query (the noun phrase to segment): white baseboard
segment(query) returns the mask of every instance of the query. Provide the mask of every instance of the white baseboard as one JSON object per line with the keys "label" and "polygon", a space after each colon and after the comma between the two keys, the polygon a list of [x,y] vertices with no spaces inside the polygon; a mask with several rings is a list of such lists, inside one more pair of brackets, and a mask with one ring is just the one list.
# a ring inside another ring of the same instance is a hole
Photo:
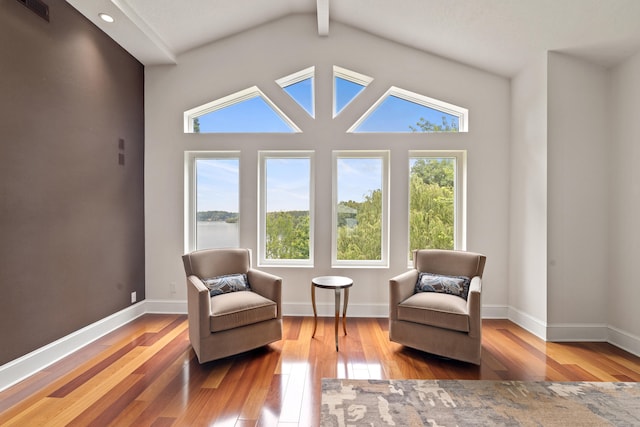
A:
{"label": "white baseboard", "polygon": [[145,300],[146,306],[146,313],[163,314],[187,314],[187,300]]}
{"label": "white baseboard", "polygon": [[587,341],[585,342],[603,342],[607,341],[607,332],[608,328],[606,324],[587,324],[576,323],[572,324],[547,324],[547,341],[556,342]]}
{"label": "white baseboard", "polygon": [[482,319],[507,319],[509,310],[508,306],[498,305],[483,305],[481,309],[481,315]]}
{"label": "white baseboard", "polygon": [[640,337],[631,334],[616,328],[609,325],[608,328],[607,339],[606,341],[616,346],[637,356],[640,356]]}
{"label": "white baseboard", "polygon": [[540,338],[546,341],[546,331],[547,327],[546,322],[540,320],[526,313],[512,307],[508,307],[508,314],[507,318],[511,321]]}
{"label": "white baseboard", "polygon": [[[371,317],[373,318],[388,317],[389,311],[388,304],[363,304],[349,303],[347,310],[347,317]],[[313,316],[313,310],[310,303],[284,303],[282,309],[284,316]],[[335,303],[318,303],[316,307],[318,316],[321,317],[331,317],[335,316]],[[339,310],[342,314],[342,305]]]}
{"label": "white baseboard", "polygon": [[14,360],[0,366],[0,391],[4,390],[65,357],[99,338],[146,313],[145,301],[142,301],[98,321]]}

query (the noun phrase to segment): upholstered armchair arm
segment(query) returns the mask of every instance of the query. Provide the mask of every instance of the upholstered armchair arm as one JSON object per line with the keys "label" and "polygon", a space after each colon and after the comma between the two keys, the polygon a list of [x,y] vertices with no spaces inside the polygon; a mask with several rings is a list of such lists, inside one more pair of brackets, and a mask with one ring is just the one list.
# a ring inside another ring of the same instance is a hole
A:
{"label": "upholstered armchair arm", "polygon": [[389,315],[391,320],[397,320],[397,305],[409,297],[414,294],[415,287],[419,274],[417,270],[413,269],[389,279]]}
{"label": "upholstered armchair arm", "polygon": [[209,318],[211,313],[210,300],[210,295],[209,290],[197,276],[192,275],[187,277],[187,293],[189,328],[197,332],[197,337],[204,338],[210,334]]}
{"label": "upholstered armchair arm", "polygon": [[247,278],[251,288],[255,292],[268,299],[277,303],[277,314],[278,318],[282,318],[281,299],[282,278],[260,270],[250,269],[247,273]]}
{"label": "upholstered armchair arm", "polygon": [[482,282],[480,276],[474,276],[471,281],[467,302],[467,308],[470,320],[469,331],[469,337],[479,337],[481,333],[481,298]]}

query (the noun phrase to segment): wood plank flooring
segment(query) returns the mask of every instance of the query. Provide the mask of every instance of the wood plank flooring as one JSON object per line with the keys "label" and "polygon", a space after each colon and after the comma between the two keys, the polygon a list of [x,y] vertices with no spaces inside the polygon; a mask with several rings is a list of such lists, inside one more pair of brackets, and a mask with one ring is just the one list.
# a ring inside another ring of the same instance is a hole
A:
{"label": "wood plank flooring", "polygon": [[340,352],[335,351],[332,318],[319,318],[316,337],[312,339],[313,317],[285,317],[283,340],[260,349],[222,360],[199,365],[188,340],[186,315],[149,315],[139,318],[0,394],[0,426],[205,426],[317,426],[319,418],[321,378],[325,377],[363,379],[476,379],[503,380],[604,381],[640,381],[640,359],[607,343],[546,343],[506,320],[484,320],[483,325],[483,355],[481,367],[439,358],[389,342],[387,319],[349,318],[347,324],[348,335],[339,337]]}

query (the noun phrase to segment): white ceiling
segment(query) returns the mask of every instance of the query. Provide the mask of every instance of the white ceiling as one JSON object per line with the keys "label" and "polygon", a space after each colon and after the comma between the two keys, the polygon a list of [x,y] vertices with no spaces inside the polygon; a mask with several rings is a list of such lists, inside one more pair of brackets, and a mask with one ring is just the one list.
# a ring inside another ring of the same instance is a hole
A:
{"label": "white ceiling", "polygon": [[[640,49],[640,0],[179,0],[66,0],[145,65],[177,63],[180,53],[291,14],[312,13],[317,15],[318,26],[307,30],[331,38],[331,22],[339,22],[381,37],[508,77],[514,76],[532,57],[550,50],[563,51],[580,56],[608,67],[614,65]],[[110,13],[117,21],[109,25],[98,18],[100,11]]]}

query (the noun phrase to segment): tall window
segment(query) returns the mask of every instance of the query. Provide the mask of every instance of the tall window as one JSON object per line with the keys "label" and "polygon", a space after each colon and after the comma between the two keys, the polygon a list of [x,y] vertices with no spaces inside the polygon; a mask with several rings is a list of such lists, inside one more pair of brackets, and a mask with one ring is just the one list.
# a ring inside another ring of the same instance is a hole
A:
{"label": "tall window", "polygon": [[198,249],[232,247],[239,247],[239,172],[240,164],[238,152],[187,152],[186,157],[190,195],[187,212],[187,239],[186,246],[189,251]]}
{"label": "tall window", "polygon": [[387,193],[388,181],[388,151],[335,151],[334,155],[333,222],[333,265],[338,266],[388,266],[388,197]]}
{"label": "tall window", "polygon": [[260,261],[262,265],[276,264],[301,265],[309,266],[313,264],[313,217],[311,184],[313,151],[295,151],[293,152],[260,152],[261,179],[260,204]]}
{"label": "tall window", "polygon": [[411,151],[409,161],[409,260],[412,255],[412,250],[426,248],[449,249],[464,249],[463,235],[462,231],[464,210],[464,178],[462,173],[464,161],[464,152],[445,152]]}

